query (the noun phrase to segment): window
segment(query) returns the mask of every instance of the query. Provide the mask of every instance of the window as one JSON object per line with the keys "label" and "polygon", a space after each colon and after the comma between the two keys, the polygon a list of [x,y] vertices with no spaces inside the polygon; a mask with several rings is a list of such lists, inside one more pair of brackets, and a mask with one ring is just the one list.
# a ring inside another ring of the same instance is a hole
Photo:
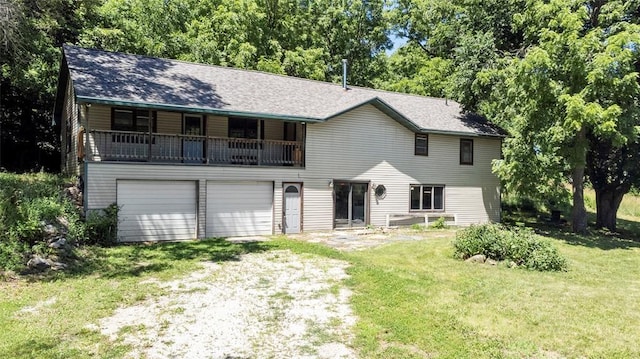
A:
{"label": "window", "polygon": [[115,131],[148,132],[149,132],[149,126],[153,121],[153,131],[155,132],[156,123],[153,120],[153,114],[150,110],[132,109],[113,109],[112,114],[112,124],[111,129]]}
{"label": "window", "polygon": [[72,138],[72,134],[71,119],[67,118],[66,122],[65,131],[66,139],[65,137],[66,143],[66,153],[70,153],[72,148],[72,143],[71,145]]}
{"label": "window", "polygon": [[245,118],[229,118],[228,125],[228,137],[235,138],[258,139],[258,128],[260,128],[260,139],[264,139],[264,121],[255,119]]}
{"label": "window", "polygon": [[463,165],[473,165],[473,140],[469,139],[461,139],[460,142],[460,164]]}
{"label": "window", "polygon": [[149,128],[150,124],[152,132],[157,132],[155,117],[156,113],[152,111],[140,109],[128,109],[112,108],[111,130],[117,131],[137,132],[141,134],[112,134],[112,142],[139,143],[148,143],[148,136],[143,136],[149,132]]}
{"label": "window", "polygon": [[410,210],[414,211],[425,210],[444,210],[444,186],[422,185],[410,185]]}
{"label": "window", "polygon": [[424,134],[415,134],[415,155],[429,156],[428,155],[428,135]]}

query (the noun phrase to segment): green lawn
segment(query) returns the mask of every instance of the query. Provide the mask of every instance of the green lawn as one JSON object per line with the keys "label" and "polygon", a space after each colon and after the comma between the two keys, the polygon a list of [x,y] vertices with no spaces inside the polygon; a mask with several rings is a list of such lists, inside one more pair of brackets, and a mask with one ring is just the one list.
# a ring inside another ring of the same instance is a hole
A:
{"label": "green lawn", "polygon": [[[625,358],[640,357],[640,243],[596,233],[586,236],[574,236],[561,229],[547,230],[546,235],[569,261],[568,272],[547,273],[468,263],[453,259],[451,242],[455,232],[445,238],[430,238],[430,231],[425,231],[423,241],[399,242],[370,250],[342,253],[320,246],[280,238],[265,244],[231,244],[222,240],[142,246],[124,246],[102,249],[86,248],[87,259],[70,272],[0,282],[0,358],[45,358],[122,357],[128,348],[121,343],[113,343],[85,326],[109,314],[122,303],[134,303],[152,295],[161,294],[156,285],[143,282],[150,277],[170,279],[193,270],[201,260],[227,261],[242,253],[285,248],[295,251],[346,260],[351,263],[349,285],[354,293],[352,300],[354,310],[360,319],[356,327],[356,345],[362,358]],[[56,297],[54,304],[39,308],[37,315],[19,313],[20,309]]]}

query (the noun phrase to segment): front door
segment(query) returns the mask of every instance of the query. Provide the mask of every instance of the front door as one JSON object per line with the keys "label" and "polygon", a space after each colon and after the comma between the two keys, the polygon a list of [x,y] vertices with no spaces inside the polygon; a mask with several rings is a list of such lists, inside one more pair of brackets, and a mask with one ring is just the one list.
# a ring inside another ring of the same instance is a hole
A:
{"label": "front door", "polygon": [[291,234],[300,233],[301,229],[301,200],[300,191],[301,187],[300,184],[284,184],[284,216],[283,220],[284,224],[284,233]]}
{"label": "front door", "polygon": [[368,192],[369,184],[360,182],[334,181],[334,228],[344,228],[363,227],[367,225],[368,197]]}
{"label": "front door", "polygon": [[203,162],[204,142],[205,140],[203,136],[204,132],[203,123],[203,115],[185,114],[183,121],[183,134],[186,136],[183,140],[183,162]]}

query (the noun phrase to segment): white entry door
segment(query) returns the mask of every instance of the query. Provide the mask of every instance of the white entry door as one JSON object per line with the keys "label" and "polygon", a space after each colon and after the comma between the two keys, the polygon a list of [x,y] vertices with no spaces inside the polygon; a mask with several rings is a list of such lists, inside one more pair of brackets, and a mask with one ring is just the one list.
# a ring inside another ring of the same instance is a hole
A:
{"label": "white entry door", "polygon": [[291,234],[300,233],[301,229],[301,207],[300,184],[284,184],[284,233]]}

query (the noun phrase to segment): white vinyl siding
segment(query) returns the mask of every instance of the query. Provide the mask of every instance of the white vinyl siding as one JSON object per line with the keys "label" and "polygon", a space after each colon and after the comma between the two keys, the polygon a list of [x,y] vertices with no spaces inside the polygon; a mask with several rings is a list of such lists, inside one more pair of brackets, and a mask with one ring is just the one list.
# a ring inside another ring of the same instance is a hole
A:
{"label": "white vinyl siding", "polygon": [[[445,186],[445,212],[458,215],[458,223],[464,225],[474,223],[500,220],[499,180],[491,171],[491,161],[500,157],[500,139],[474,137],[474,166],[459,166],[460,136],[429,134],[429,156],[414,156],[415,134],[397,122],[390,119],[370,104],[323,123],[307,125],[306,177],[311,178],[323,178],[315,188],[309,188],[305,180],[304,218],[305,230],[332,228],[333,210],[332,188],[327,185],[330,179],[362,181],[385,185],[387,193],[384,199],[376,199],[374,193],[370,190],[370,225],[384,225],[387,213],[408,213],[410,208],[409,184],[437,184]],[[312,213],[314,218],[308,218]]]}
{"label": "white vinyl siding", "polygon": [[[258,182],[275,182],[276,188],[272,191],[273,203],[273,213],[279,213],[273,217],[273,227],[276,232],[281,232],[282,211],[281,188],[282,182],[301,182],[301,177],[304,171],[299,168],[289,167],[271,167],[265,168],[239,167],[195,166],[176,164],[158,164],[115,162],[88,162],[87,167],[89,181],[85,183],[86,191],[86,208],[92,210],[103,209],[116,201],[116,183],[118,179],[159,180],[176,180],[181,181],[199,179],[200,183],[207,181],[241,182],[250,178]],[[201,210],[199,214],[199,226],[206,222],[206,216],[204,208],[206,204],[207,186],[203,185],[200,189],[198,199]],[[203,227],[198,233],[199,238],[205,238],[205,231]],[[274,193],[279,194],[274,197]]]}
{"label": "white vinyl siding", "polygon": [[[333,189],[328,185],[332,179],[365,182],[384,185],[388,191],[384,199],[376,199],[373,191],[369,190],[370,225],[383,226],[389,213],[408,213],[410,209],[410,184],[436,184],[445,186],[445,213],[458,215],[458,224],[465,225],[475,223],[500,220],[500,190],[498,178],[491,172],[491,161],[500,157],[501,139],[474,137],[474,166],[459,165],[460,136],[429,133],[429,156],[414,156],[415,134],[369,104],[325,122],[307,124],[306,139],[306,167],[251,167],[217,166],[146,163],[88,163],[87,209],[101,209],[116,201],[116,179],[148,179],[240,182],[249,179],[258,182],[269,182],[275,185],[271,193],[273,201],[273,232],[281,232],[282,210],[282,182],[303,183],[303,231],[333,229]],[[226,118],[208,116],[208,135],[226,136]],[[198,199],[203,207],[207,200],[202,188]],[[204,213],[200,213],[200,221],[205,220]],[[200,229],[199,238],[206,234]],[[303,133],[299,125],[298,137]]]}
{"label": "white vinyl siding", "polygon": [[273,184],[269,182],[216,182],[207,182],[207,214],[206,237],[246,236],[251,235],[271,235],[273,219]]}
{"label": "white vinyl siding", "polygon": [[197,194],[195,181],[142,181],[120,180],[117,184],[117,203],[119,210],[118,239],[125,242],[140,241],[159,241],[192,239],[197,237]]}

